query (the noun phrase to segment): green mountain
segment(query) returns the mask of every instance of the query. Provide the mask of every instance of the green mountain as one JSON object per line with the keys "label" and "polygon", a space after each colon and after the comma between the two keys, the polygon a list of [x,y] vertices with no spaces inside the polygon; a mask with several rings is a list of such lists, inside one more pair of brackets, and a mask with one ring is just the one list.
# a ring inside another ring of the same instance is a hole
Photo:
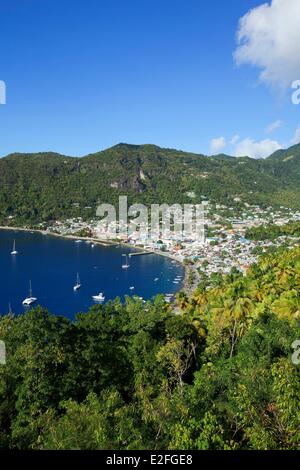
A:
{"label": "green mountain", "polygon": [[271,160],[283,161],[284,162],[292,160],[297,160],[300,156],[300,144],[298,144],[286,149],[281,149],[273,153],[268,159]]}
{"label": "green mountain", "polygon": [[96,207],[99,203],[106,202],[117,204],[119,195],[128,195],[129,202],[158,203],[185,203],[198,202],[205,197],[215,202],[233,205],[237,199],[252,204],[282,206],[300,208],[300,145],[279,151],[264,160],[257,160],[247,157],[235,158],[224,155],[219,155],[210,157],[171,149],[166,149],[151,145],[137,145],[119,144],[106,150],[80,158],[71,157],[49,152],[32,154],[13,154],[0,159],[0,223],[6,223],[11,219],[16,223],[35,222],[81,215],[88,217],[94,216]]}

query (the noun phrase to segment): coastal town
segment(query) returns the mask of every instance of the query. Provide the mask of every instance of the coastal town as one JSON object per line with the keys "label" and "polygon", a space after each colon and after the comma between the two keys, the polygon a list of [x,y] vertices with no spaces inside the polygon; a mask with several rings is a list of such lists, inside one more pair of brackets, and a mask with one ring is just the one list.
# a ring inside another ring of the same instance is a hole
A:
{"label": "coastal town", "polygon": [[236,208],[223,205],[209,205],[205,217],[205,236],[200,242],[198,237],[185,236],[184,231],[180,236],[174,232],[172,225],[156,234],[149,236],[150,231],[137,227],[132,231],[132,223],[114,222],[100,225],[97,219],[86,221],[79,217],[62,221],[56,221],[51,224],[39,224],[38,228],[46,233],[69,237],[87,238],[102,244],[123,244],[144,252],[152,252],[169,257],[188,266],[193,266],[193,273],[205,272],[209,277],[212,273],[229,274],[233,268],[245,273],[250,266],[257,261],[259,255],[273,247],[277,248],[283,246],[290,248],[299,245],[299,237],[281,236],[273,240],[250,240],[245,237],[247,230],[256,227],[275,225],[284,226],[289,223],[300,221],[300,212],[284,207],[275,210],[271,207],[265,208],[245,204],[243,210],[237,213]]}

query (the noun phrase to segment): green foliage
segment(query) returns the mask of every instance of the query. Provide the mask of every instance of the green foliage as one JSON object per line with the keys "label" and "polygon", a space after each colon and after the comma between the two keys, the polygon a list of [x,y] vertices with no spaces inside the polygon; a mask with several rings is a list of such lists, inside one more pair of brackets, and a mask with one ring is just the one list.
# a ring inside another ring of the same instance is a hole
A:
{"label": "green foliage", "polygon": [[216,279],[214,283],[203,282],[192,296],[177,295],[181,312],[175,314],[161,295],[144,304],[137,298],[127,298],[124,305],[118,299],[103,306],[94,306],[87,314],[80,313],[74,321],[52,315],[39,307],[19,316],[7,315],[0,318],[0,338],[6,342],[7,364],[0,366],[0,448],[25,449],[114,449],[119,450],[142,449],[300,449],[300,368],[291,362],[292,343],[300,337],[300,247],[295,249],[265,256],[243,276],[238,272]]}
{"label": "green foliage", "polygon": [[[242,203],[300,208],[300,192],[299,188],[300,166],[300,145],[292,148],[293,158],[286,159],[285,153],[278,158],[259,160],[247,158],[232,158],[208,157],[170,149],[163,149],[153,145],[134,145],[120,144],[107,150],[81,158],[73,158],[53,153],[23,154],[13,154],[0,159],[0,223],[4,224],[33,226],[37,223],[80,216],[86,219],[94,218],[99,203],[111,203],[118,207],[118,196],[126,194],[130,203],[139,202],[147,204],[156,203],[185,203],[198,202],[204,197],[214,202],[230,205],[236,205],[234,199],[238,196]],[[195,194],[195,199],[191,199],[190,193]]]}
{"label": "green foliage", "polygon": [[245,236],[250,239],[258,241],[259,240],[274,240],[279,237],[283,236],[290,237],[296,237],[300,238],[300,222],[289,222],[291,223],[281,226],[275,225],[261,226],[252,228],[247,230]]}
{"label": "green foliage", "polygon": [[102,392],[98,398],[94,393],[90,393],[84,401],[79,404],[72,400],[62,403],[64,413],[61,418],[52,420],[48,427],[48,433],[45,437],[43,444],[44,449],[82,450],[95,449],[112,449],[116,450],[124,448],[132,448],[137,449],[142,447],[142,436],[139,430],[139,423],[135,421],[135,409],[131,406],[127,406],[118,392],[111,390]]}

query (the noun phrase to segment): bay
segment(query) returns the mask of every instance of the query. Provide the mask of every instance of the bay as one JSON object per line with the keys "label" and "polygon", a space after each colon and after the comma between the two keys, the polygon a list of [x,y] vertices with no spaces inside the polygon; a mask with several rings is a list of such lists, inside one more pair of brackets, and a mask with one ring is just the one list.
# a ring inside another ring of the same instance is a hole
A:
{"label": "bay", "polygon": [[[85,242],[77,243],[73,240],[30,232],[9,230],[0,230],[0,314],[8,313],[10,303],[12,311],[16,314],[22,314],[26,309],[22,304],[22,300],[29,295],[29,280],[32,284],[33,296],[39,299],[33,306],[40,305],[48,309],[51,313],[73,318],[76,313],[85,312],[94,304],[92,297],[100,292],[104,293],[106,302],[119,296],[123,302],[126,295],[136,295],[147,300],[160,293],[167,294],[174,294],[182,285],[172,283],[177,276],[184,278],[184,268],[179,263],[175,263],[163,256],[152,254],[133,256],[129,258],[130,268],[127,270],[121,269],[125,259],[122,254],[134,253],[130,248],[117,246],[107,247],[95,245],[93,249],[91,245]],[[81,289],[74,293],[73,289],[78,272],[80,277]],[[14,239],[16,243],[17,255],[11,255]]]}

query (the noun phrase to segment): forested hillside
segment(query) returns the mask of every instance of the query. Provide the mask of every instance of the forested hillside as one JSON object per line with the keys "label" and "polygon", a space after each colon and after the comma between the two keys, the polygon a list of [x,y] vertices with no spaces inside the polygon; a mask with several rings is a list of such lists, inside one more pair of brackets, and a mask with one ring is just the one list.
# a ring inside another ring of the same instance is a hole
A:
{"label": "forested hillside", "polygon": [[300,239],[300,222],[294,221],[296,222],[291,222],[285,225],[278,225],[274,224],[263,226],[253,227],[246,230],[245,237],[249,239],[258,241],[265,240],[274,240],[279,237],[285,236],[286,237],[292,237]]}
{"label": "forested hillside", "polygon": [[86,314],[79,314],[75,321],[52,315],[39,307],[21,316],[5,315],[0,320],[0,338],[6,342],[7,365],[0,365],[0,447],[24,449],[282,449],[299,449],[300,441],[300,366],[292,363],[292,343],[300,337],[300,248],[272,255],[267,255],[244,276],[235,272],[216,281],[211,288],[204,280],[190,299],[183,294],[177,295],[181,313],[176,315],[161,296],[145,304],[131,297],[124,306],[118,300],[103,306],[95,306]]}
{"label": "forested hillside", "polygon": [[285,151],[280,151],[265,160],[255,160],[247,157],[235,158],[222,155],[209,157],[168,149],[163,149],[153,145],[134,145],[120,144],[107,150],[81,158],[74,158],[52,153],[26,154],[14,154],[0,159],[0,223],[14,225],[39,222],[79,215],[87,218],[94,217],[97,204],[104,202],[117,203],[119,195],[128,195],[129,202],[160,203],[187,203],[198,202],[207,197],[212,201],[233,205],[236,198],[247,203],[278,206],[282,205],[294,208],[300,208],[300,144]]}

